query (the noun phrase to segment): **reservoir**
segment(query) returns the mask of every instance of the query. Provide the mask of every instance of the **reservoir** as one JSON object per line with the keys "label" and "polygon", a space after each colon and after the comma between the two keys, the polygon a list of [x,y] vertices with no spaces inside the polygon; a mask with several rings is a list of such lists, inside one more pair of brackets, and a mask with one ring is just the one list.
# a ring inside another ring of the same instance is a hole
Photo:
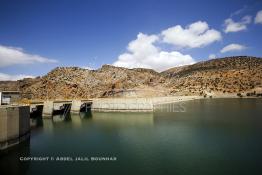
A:
{"label": "reservoir", "polygon": [[89,112],[78,115],[57,115],[50,119],[43,119],[39,116],[31,121],[32,127],[30,140],[0,155],[0,174],[11,174],[32,175],[36,174],[45,175],[59,174],[64,175],[70,174],[119,175],[207,175],[261,175],[262,169],[262,99],[242,99],[203,99],[156,106],[154,112]]}

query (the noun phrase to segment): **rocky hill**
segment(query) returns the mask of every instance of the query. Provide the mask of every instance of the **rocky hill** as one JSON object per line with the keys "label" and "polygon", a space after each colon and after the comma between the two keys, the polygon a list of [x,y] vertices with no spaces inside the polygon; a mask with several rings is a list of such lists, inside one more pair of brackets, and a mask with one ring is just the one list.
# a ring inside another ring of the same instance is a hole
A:
{"label": "rocky hill", "polygon": [[[53,70],[43,77],[37,81],[31,84],[24,81],[20,81],[20,89],[23,94],[32,94],[32,98],[39,99],[53,98],[57,99],[74,98],[83,98],[102,97],[128,95],[128,93],[137,91],[137,93],[143,95],[148,96],[155,95],[147,92],[150,88],[154,90],[160,88],[162,89],[162,83],[165,83],[165,79],[162,75],[158,73],[153,70],[145,69],[129,69],[111,66],[109,65],[103,65],[101,69],[95,70],[89,70],[76,67],[59,67]],[[25,84],[22,87],[21,84]],[[161,95],[167,95],[166,93]],[[133,95],[137,95],[136,93]]]}
{"label": "rocky hill", "polygon": [[219,94],[231,94],[244,93],[262,88],[262,58],[241,56],[239,57],[230,57],[210,60],[186,66],[173,68],[163,72],[159,73],[153,70],[147,69],[130,69],[105,65],[101,68],[97,70],[89,70],[76,67],[59,67],[53,70],[44,76],[33,79],[26,79],[15,82],[0,82],[0,89],[16,89],[21,91],[24,98],[41,99],[55,99],[86,98],[120,96],[155,96],[178,95],[203,95],[207,93]]}
{"label": "rocky hill", "polygon": [[254,57],[238,56],[240,57],[229,57],[217,59],[201,62],[191,65],[180,68],[173,68],[162,73],[173,80],[171,86],[173,90],[172,93],[175,93],[183,91],[183,93],[203,93],[207,91],[217,93],[242,93],[244,92],[258,89],[262,87],[262,59]]}
{"label": "rocky hill", "polygon": [[0,81],[0,90],[3,91],[17,91],[19,89],[18,82],[14,81]]}

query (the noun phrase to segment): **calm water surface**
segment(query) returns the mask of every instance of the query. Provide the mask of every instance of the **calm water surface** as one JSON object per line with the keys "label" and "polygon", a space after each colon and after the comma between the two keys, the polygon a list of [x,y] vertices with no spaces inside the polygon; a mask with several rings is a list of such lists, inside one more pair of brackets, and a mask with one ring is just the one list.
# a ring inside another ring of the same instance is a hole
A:
{"label": "calm water surface", "polygon": [[[175,105],[175,112],[172,112],[170,105],[165,105],[158,109],[153,113],[106,113],[98,112],[90,114],[86,113],[81,113],[81,115],[73,115],[65,117],[61,116],[54,116],[53,120],[47,119],[34,121],[37,126],[31,131],[31,141],[19,146],[0,157],[1,170],[0,174],[26,174],[30,175],[41,174],[49,175],[54,174],[92,174],[97,175],[101,174],[114,175],[169,175],[237,175],[241,174],[252,175],[262,175],[262,99],[208,99],[206,100],[197,100]],[[77,156],[86,157],[117,157],[117,161],[102,161],[66,162],[60,161],[34,162],[22,162],[18,160],[22,156],[68,156],[73,158]]]}

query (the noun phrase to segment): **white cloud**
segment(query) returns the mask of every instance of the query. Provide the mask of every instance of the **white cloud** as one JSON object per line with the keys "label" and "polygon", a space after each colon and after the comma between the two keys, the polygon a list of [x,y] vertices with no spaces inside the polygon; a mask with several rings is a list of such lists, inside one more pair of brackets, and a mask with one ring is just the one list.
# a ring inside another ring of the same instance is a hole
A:
{"label": "white cloud", "polygon": [[94,70],[96,69],[90,66],[84,66],[81,68],[89,70]]}
{"label": "white cloud", "polygon": [[247,24],[251,23],[252,19],[252,17],[248,15],[246,16],[245,16],[238,22],[236,22],[231,18],[226,19],[224,23],[225,27],[224,31],[225,33],[234,32],[242,31],[247,29]]}
{"label": "white cloud", "polygon": [[13,65],[22,64],[42,63],[56,63],[57,61],[57,60],[45,58],[38,55],[35,55],[27,53],[21,48],[11,47],[0,45],[0,67],[4,67]]}
{"label": "white cloud", "polygon": [[184,65],[189,64],[191,64],[195,62],[193,58],[189,55],[184,55],[181,53],[176,51],[172,51],[170,52],[164,51],[154,45],[156,42],[160,40],[158,36],[156,35],[148,35],[141,33],[137,34],[137,38],[129,43],[127,48],[128,52],[124,53],[119,56],[117,61],[112,64],[115,66],[131,68],[135,68],[139,67],[146,68],[150,68],[158,71],[162,71],[172,67]]}
{"label": "white cloud", "polygon": [[7,80],[12,81],[14,81],[19,80],[25,78],[34,78],[34,76],[28,75],[18,74],[20,75],[12,75],[1,73],[0,74],[0,81],[9,81]]}
{"label": "white cloud", "polygon": [[193,23],[188,26],[184,28],[179,25],[169,28],[163,31],[162,30],[163,41],[170,44],[173,44],[180,47],[189,48],[196,48],[205,46],[214,42],[217,41],[221,40],[222,37],[220,32],[216,30],[212,29],[209,29],[209,27],[207,23],[202,21],[198,21],[198,22]]}
{"label": "white cloud", "polygon": [[258,23],[262,24],[262,10],[258,11],[256,15],[254,23],[255,22],[256,24],[260,24]]}
{"label": "white cloud", "polygon": [[210,54],[209,57],[209,59],[215,59],[216,57],[216,55],[214,54]]}
{"label": "white cloud", "polygon": [[235,43],[231,44],[230,44],[221,49],[221,51],[219,52],[223,53],[233,51],[241,51],[247,48],[246,47],[246,46],[238,44],[233,44]]}

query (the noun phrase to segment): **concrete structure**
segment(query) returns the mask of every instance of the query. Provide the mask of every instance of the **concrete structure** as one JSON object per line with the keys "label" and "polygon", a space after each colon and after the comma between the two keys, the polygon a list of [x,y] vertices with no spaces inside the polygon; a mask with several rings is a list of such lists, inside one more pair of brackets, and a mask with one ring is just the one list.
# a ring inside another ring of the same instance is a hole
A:
{"label": "concrete structure", "polygon": [[70,113],[78,114],[81,109],[89,110],[90,109],[94,111],[129,111],[142,112],[153,111],[156,105],[168,103],[171,103],[191,100],[196,99],[201,97],[197,96],[185,96],[181,97],[177,96],[170,96],[168,97],[158,97],[138,98],[134,97],[122,98],[100,98],[89,100],[60,100],[50,101],[52,100],[47,101],[31,102],[30,106],[31,112],[36,109],[36,106],[43,106],[43,110],[42,114],[43,118],[51,118],[55,112],[59,111],[65,114]]}
{"label": "concrete structure", "polygon": [[0,105],[7,105],[17,103],[20,99],[20,92],[18,91],[1,91],[0,94]]}
{"label": "concrete structure", "polygon": [[3,106],[0,106],[0,150],[6,149],[17,144],[26,140],[30,137],[30,110],[29,106],[14,106],[7,105]]}
{"label": "concrete structure", "polygon": [[170,103],[180,102],[184,101],[193,100],[199,98],[198,96],[185,96],[181,97],[177,96],[172,96],[168,97],[162,97],[142,98],[102,98],[94,99],[92,105],[92,111],[125,111],[142,112],[153,111],[155,107],[156,106],[161,104]]}
{"label": "concrete structure", "polygon": [[99,99],[95,99],[93,102],[92,107],[91,109],[94,111],[153,111],[153,106],[152,99],[150,98],[103,98]]}
{"label": "concrete structure", "polygon": [[43,108],[43,112],[42,116],[48,118],[48,117],[52,117],[54,108],[53,101],[45,101],[44,104]]}
{"label": "concrete structure", "polygon": [[54,112],[59,110],[64,111],[64,113],[70,112],[73,113],[79,113],[81,109],[82,106],[84,106],[92,104],[92,100],[57,100],[53,101],[49,100],[50,101],[38,102],[33,102],[30,104],[31,108],[35,108],[35,106],[39,105],[43,105],[43,109],[42,116],[45,118],[51,118]]}
{"label": "concrete structure", "polygon": [[44,103],[31,103],[30,106],[30,117],[34,118],[37,117],[42,116],[43,112],[43,109]]}
{"label": "concrete structure", "polygon": [[71,108],[70,112],[76,114],[77,114],[81,111],[80,110],[82,104],[81,100],[74,100],[73,99]]}

